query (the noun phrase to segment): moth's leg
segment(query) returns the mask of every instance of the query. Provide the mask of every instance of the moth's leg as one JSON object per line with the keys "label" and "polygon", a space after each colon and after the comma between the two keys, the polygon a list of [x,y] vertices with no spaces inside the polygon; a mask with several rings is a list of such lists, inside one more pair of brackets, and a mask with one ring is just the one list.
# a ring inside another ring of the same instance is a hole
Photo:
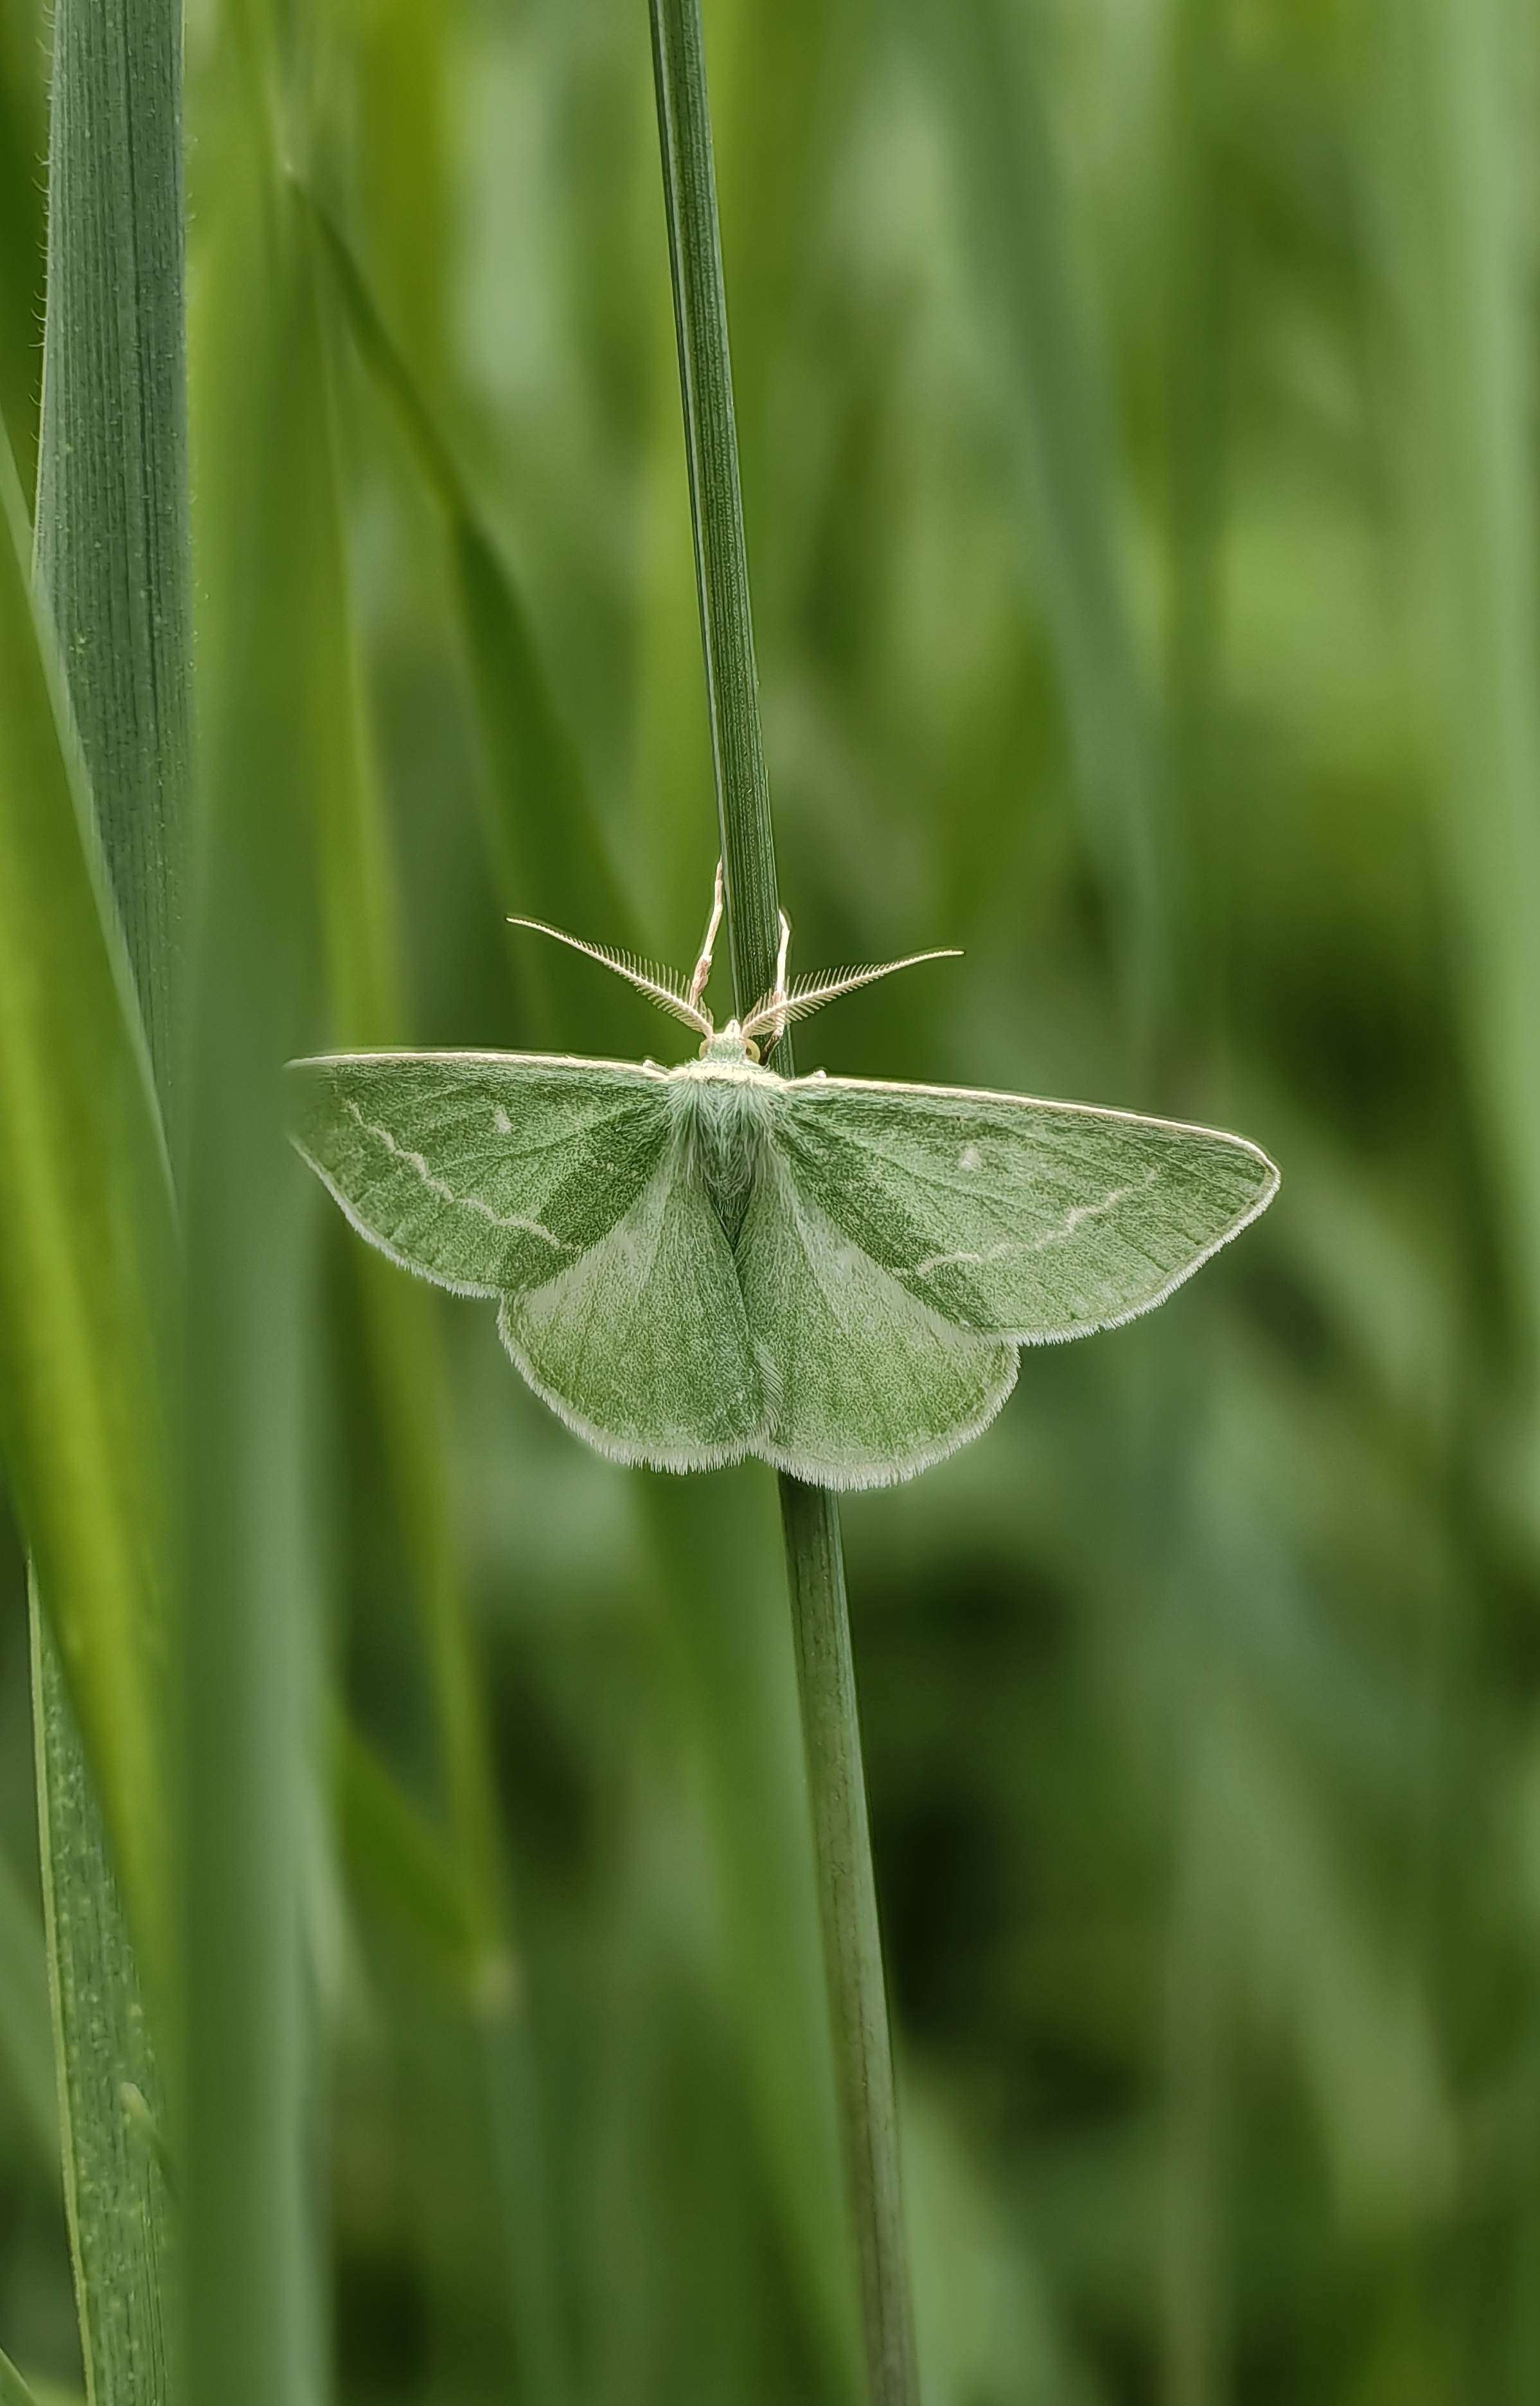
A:
{"label": "moth's leg", "polygon": [[769,1021],[770,1032],[769,1051],[779,1041],[785,1029],[788,1004],[787,968],[791,932],[788,919],[783,909],[779,914],[780,933],[774,985],[762,1009],[762,1015]]}
{"label": "moth's leg", "polygon": [[725,903],[723,866],[720,857],[716,867],[713,899],[708,925],[688,992],[688,1000],[692,1007],[698,1006],[711,974],[714,943],[724,913]]}
{"label": "moth's leg", "polygon": [[794,1009],[799,1011],[803,1007],[799,999],[794,1006],[787,985],[787,967],[791,932],[785,913],[782,910],[779,913],[780,934],[774,982],[770,990],[758,1000],[743,1023],[742,1032],[746,1039],[765,1039],[765,1050],[769,1051],[780,1040]]}

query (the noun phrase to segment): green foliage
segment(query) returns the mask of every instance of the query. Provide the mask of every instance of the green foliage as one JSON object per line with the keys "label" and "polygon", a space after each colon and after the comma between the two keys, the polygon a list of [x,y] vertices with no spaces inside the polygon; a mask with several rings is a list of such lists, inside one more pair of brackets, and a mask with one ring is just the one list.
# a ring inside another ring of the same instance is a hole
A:
{"label": "green foliage", "polygon": [[4,2400],[4,2406],[38,2406],[34,2392],[7,2358],[0,2353],[0,2400]]}
{"label": "green foliage", "polygon": [[127,24],[67,0],[53,12],[49,112],[48,297],[36,512],[35,571],[58,639],[93,798],[97,831],[162,1087],[174,1074],[177,925],[182,913],[192,726],[183,267],[185,215],[180,139],[181,21],[173,0],[149,0]]}
{"label": "green foliage", "polygon": [[[493,877],[508,907],[533,905],[560,918],[586,909],[619,932],[635,920],[617,883],[578,750],[550,684],[521,593],[502,559],[413,375],[381,316],[356,261],[332,219],[318,209],[317,225],[350,332],[381,394],[390,402],[424,477],[445,515],[464,644],[487,757],[485,825]],[[553,997],[544,975],[520,954],[526,1010],[544,1036],[557,1039],[554,1006],[568,990],[558,975]]]}
{"label": "green foliage", "polygon": [[178,2305],[166,2158],[169,2144],[168,2102],[104,1821],[52,1637],[35,1605],[33,1683],[40,1828],[49,1833],[42,1874],[59,2061],[60,2133],[75,2271],[78,2313],[89,2406],[155,2406],[167,2396],[169,2353]]}
{"label": "green foliage", "polygon": [[201,593],[199,722],[203,815],[199,912],[192,944],[184,1160],[186,1366],[184,1653],[185,2058],[183,2067],[186,2395],[194,2406],[240,2406],[312,2392],[319,2380],[320,2312],[305,2130],[313,2065],[304,1878],[318,1805],[321,1653],[306,1482],[312,1229],[281,1128],[280,1061],[313,1035],[321,1012],[326,870],[358,853],[337,836],[353,798],[355,715],[323,329],[309,219],[280,171],[279,123],[303,123],[306,89],[300,64],[263,8],[237,7],[225,18],[210,108],[218,154],[191,342],[193,448],[203,469],[192,534]]}
{"label": "green foliage", "polygon": [[0,650],[6,699],[0,740],[0,873],[7,920],[0,984],[0,1069],[7,1138],[0,1171],[0,1292],[4,1334],[3,1419],[12,1493],[58,1636],[62,1660],[111,1818],[132,1912],[149,1942],[164,1947],[167,1934],[163,1587],[169,1540],[161,1346],[156,1328],[171,1262],[171,1213],[163,1146],[135,1004],[98,864],[83,775],[49,635],[31,601],[28,531],[9,452],[0,452]]}
{"label": "green foliage", "polygon": [[58,2158],[59,2141],[54,2059],[48,1989],[48,1965],[40,1919],[8,1862],[0,1858],[0,2053],[46,2167],[51,2170]]}
{"label": "green foliage", "polygon": [[[133,988],[125,1008],[156,1075],[157,1132],[177,1083],[178,955],[190,781],[191,675],[186,432],[179,9],[158,0],[123,24],[66,0],[53,14],[49,107],[48,297],[33,573],[67,688],[68,742],[79,741],[86,849],[99,857],[104,954],[121,942]],[[168,1607],[177,1547],[174,1242],[163,1196],[142,1234],[120,1223],[117,1243],[154,1244],[158,1281],[141,1299],[154,1324],[136,1373],[134,1448],[122,1465],[91,1466],[123,1482],[116,1514],[134,1513],[140,1578],[116,1628],[78,1629],[79,1599],[55,1585],[46,1552],[35,1545],[33,1690],[40,1847],[59,2073],[64,2171],[87,2399],[92,2406],[157,2406],[166,2396],[178,2300],[164,2154],[171,2143],[163,2057],[175,2011],[177,1845],[171,1809],[176,1635]],[[140,1668],[144,1797],[125,1798],[103,1736],[122,1717],[114,1691],[130,1649]],[[91,1482],[73,1498],[78,1514],[115,1516],[112,1493]],[[35,1341],[54,1342],[47,1305]]]}
{"label": "green foliage", "polygon": [[[896,2010],[925,2406],[1520,2406],[1538,2382],[1532,59],[1496,4],[705,0],[767,760],[799,947],[824,960],[954,939],[967,957],[924,990],[902,981],[843,1005],[834,1065],[864,1078],[1073,1096],[1249,1130],[1284,1166],[1278,1206],[1148,1323],[1024,1357],[990,1437],[918,1480],[841,1507],[883,1926]],[[484,1308],[394,1273],[316,1213],[280,1141],[284,1054],[330,1046],[542,1048],[641,1058],[646,1023],[580,968],[537,991],[508,911],[679,958],[717,851],[643,11],[601,0],[288,11],[281,75],[257,3],[191,14],[189,134],[212,1013],[171,1117],[199,1249],[200,1612],[225,1635],[204,1772],[206,1929],[281,1861],[270,1954],[246,1930],[226,2029],[269,2035],[266,2092],[229,2084],[198,2144],[270,2172],[288,2199],[290,2296],[329,2282],[336,2395],[487,2406],[530,2388],[531,2291],[572,2396],[643,2406],[833,2402],[857,2395],[773,1482],[756,1465],[685,1484],[605,1463],[574,1443],[509,1373]],[[113,918],[22,571],[30,531],[12,496],[0,713],[0,1394],[8,1481],[60,1645],[136,1937],[155,1823],[162,1638],[139,1517],[158,1447],[163,1182]],[[0,2067],[0,2342],[43,2394],[79,2385],[56,2167],[36,2102]],[[0,386],[19,460],[31,453],[47,57],[30,0],[0,11]],[[0,1579],[0,1850],[21,1873],[37,1849],[26,1726],[25,1581]],[[526,2056],[492,2077],[486,2033],[515,2016]]]}

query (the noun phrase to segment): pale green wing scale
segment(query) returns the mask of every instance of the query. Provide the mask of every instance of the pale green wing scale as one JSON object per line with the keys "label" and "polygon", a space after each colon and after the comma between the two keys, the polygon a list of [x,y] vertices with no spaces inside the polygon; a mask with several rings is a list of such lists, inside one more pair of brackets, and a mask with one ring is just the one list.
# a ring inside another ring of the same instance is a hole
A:
{"label": "pale green wing scale", "polygon": [[501,1295],[500,1331],[531,1386],[573,1429],[616,1459],[671,1468],[700,1468],[742,1456],[761,1418],[761,1400],[728,1243],[685,1153],[687,1134],[670,1109],[668,1074],[652,1068],[558,1056],[403,1054],[332,1055],[294,1065],[304,1093],[295,1140],[358,1230],[398,1263],[458,1292]]}
{"label": "pale green wing scale", "polygon": [[668,1136],[664,1073],[650,1068],[571,1057],[480,1053],[332,1054],[293,1064],[304,1095],[294,1130],[297,1145],[359,1230],[403,1266],[463,1294],[504,1294],[546,1281],[610,1231],[630,1210],[657,1169]]}
{"label": "pale green wing scale", "polygon": [[1120,1111],[987,1092],[812,1076],[784,1084],[776,1115],[777,1148],[803,1195],[822,1209],[843,1238],[882,1265],[910,1294],[956,1325],[1020,1344],[1062,1340],[1112,1326],[1152,1308],[1267,1207],[1279,1183],[1277,1169],[1260,1150],[1234,1135]]}
{"label": "pale green wing scale", "polygon": [[750,1343],[731,1249],[692,1158],[687,1128],[672,1126],[653,1177],[626,1215],[602,1238],[548,1281],[503,1297],[499,1324],[506,1347],[534,1389],[572,1428],[603,1452],[625,1462],[674,1471],[709,1468],[741,1459],[752,1449],[762,1419],[761,1387]]}
{"label": "pale green wing scale", "polygon": [[[843,1489],[901,1479],[937,1461],[988,1425],[1015,1381],[1015,1348],[974,1335],[920,1299],[839,1224],[813,1181],[803,1178],[778,1140],[784,1113],[778,1109],[736,1250],[736,1264],[766,1394],[765,1425],[755,1451],[775,1465],[810,1481]],[[784,1106],[796,1090],[787,1083],[775,1099]]]}

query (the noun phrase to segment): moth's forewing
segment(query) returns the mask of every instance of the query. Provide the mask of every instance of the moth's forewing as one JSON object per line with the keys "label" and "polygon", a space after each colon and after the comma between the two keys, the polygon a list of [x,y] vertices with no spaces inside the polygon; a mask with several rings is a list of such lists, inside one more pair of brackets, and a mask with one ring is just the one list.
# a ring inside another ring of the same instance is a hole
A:
{"label": "moth's forewing", "polygon": [[628,1065],[520,1054],[381,1054],[329,1056],[292,1067],[301,1095],[295,1140],[360,1232],[406,1267],[460,1292],[507,1293],[543,1282],[577,1260],[625,1216],[653,1176],[668,1142],[669,1114],[662,1073]]}
{"label": "moth's forewing", "polygon": [[911,1295],[959,1326],[1024,1343],[1069,1337],[1114,1324],[1152,1307],[1270,1202],[1279,1175],[1265,1156],[1242,1139],[1214,1131],[1117,1112],[978,1092],[820,1078],[789,1082],[777,1099],[777,1142],[799,1182],[845,1238],[872,1256]]}
{"label": "moth's forewing", "polygon": [[736,1266],[755,1352],[766,1362],[765,1430],[753,1451],[801,1479],[837,1488],[863,1487],[904,1479],[940,1458],[986,1426],[1015,1382],[1015,1349],[965,1332],[916,1299],[842,1232],[805,1189],[772,1138],[764,1151],[752,1201],[736,1246]]}
{"label": "moth's forewing", "polygon": [[499,1324],[506,1346],[531,1385],[578,1434],[615,1459],[668,1469],[705,1469],[743,1456],[762,1422],[761,1389],[730,1248],[704,1188],[690,1146],[677,1128],[650,1182],[621,1222],[551,1281],[503,1300]]}

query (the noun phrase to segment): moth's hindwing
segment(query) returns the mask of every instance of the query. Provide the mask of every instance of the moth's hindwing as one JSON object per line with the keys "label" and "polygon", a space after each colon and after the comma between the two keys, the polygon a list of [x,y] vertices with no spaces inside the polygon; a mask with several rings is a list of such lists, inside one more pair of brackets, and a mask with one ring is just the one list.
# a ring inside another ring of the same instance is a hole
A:
{"label": "moth's hindwing", "polygon": [[975,1092],[820,1078],[788,1082],[777,1098],[776,1142],[801,1187],[841,1233],[890,1273],[907,1292],[957,1326],[1026,1344],[1087,1334],[1151,1309],[1267,1205],[1279,1182],[1272,1163],[1246,1141],[1219,1132],[1127,1114]]}
{"label": "moth's hindwing", "polygon": [[558,1276],[624,1219],[652,1179],[668,1142],[670,1119],[662,1074],[629,1065],[531,1055],[403,1054],[335,1055],[294,1065],[303,1094],[295,1140],[360,1232],[407,1267],[462,1293],[518,1293]]}
{"label": "moth's hindwing", "polygon": [[899,1480],[939,1459],[987,1425],[1015,1381],[1016,1350],[960,1329],[912,1295],[837,1226],[771,1139],[761,1154],[760,1170],[736,1249],[738,1277],[765,1388],[765,1427],[754,1450],[771,1464],[806,1479],[839,1489]]}
{"label": "moth's hindwing", "polygon": [[703,1469],[742,1458],[756,1436],[762,1418],[761,1391],[730,1248],[706,1191],[686,1127],[676,1124],[652,1178],[624,1218],[554,1280],[504,1299],[499,1322],[505,1344],[530,1383],[575,1431],[615,1458],[665,1469]]}

